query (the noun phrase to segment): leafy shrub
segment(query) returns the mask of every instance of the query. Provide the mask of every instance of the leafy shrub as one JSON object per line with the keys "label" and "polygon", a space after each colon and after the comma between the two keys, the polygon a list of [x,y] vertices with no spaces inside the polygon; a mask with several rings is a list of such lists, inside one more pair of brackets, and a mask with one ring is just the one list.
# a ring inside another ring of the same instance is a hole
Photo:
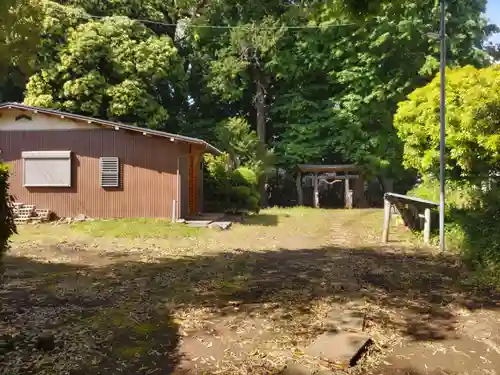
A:
{"label": "leafy shrub", "polygon": [[[445,203],[447,212],[456,209],[463,209],[470,207],[478,193],[478,187],[468,182],[460,181],[447,180],[445,187]],[[438,203],[440,200],[440,185],[439,181],[431,177],[424,179],[421,183],[408,192],[408,195],[432,201]]]}
{"label": "leafy shrub", "polygon": [[240,167],[233,171],[232,177],[233,183],[233,184],[237,185],[241,185],[249,187],[256,187],[258,184],[258,177],[256,173],[252,170],[248,168],[244,167]]}
{"label": "leafy shrub", "polygon": [[478,195],[469,209],[465,210],[456,209],[453,213],[452,218],[454,223],[459,225],[463,232],[463,242],[461,248],[464,258],[471,266],[481,270],[496,273],[500,282],[500,187],[495,187]]}
{"label": "leafy shrub", "polygon": [[13,198],[9,194],[9,182],[8,184],[9,173],[8,166],[4,164],[0,164],[0,267],[2,264],[2,259],[9,247],[9,239],[12,234],[17,233],[12,209]]}
{"label": "leafy shrub", "polygon": [[218,156],[208,155],[205,156],[205,190],[205,206],[208,211],[219,211],[236,213],[244,211],[257,212],[259,211],[260,196],[257,189],[258,174],[251,169],[246,167],[233,168],[228,154],[223,154]]}
{"label": "leafy shrub", "polygon": [[[449,181],[447,185],[446,193],[445,232],[447,248],[459,251],[465,263],[475,270],[478,280],[484,283],[500,286],[500,186],[496,185],[481,188],[470,183],[454,181]],[[408,194],[431,200],[439,201],[439,184],[437,180],[430,179],[425,181]]]}
{"label": "leafy shrub", "polygon": [[233,117],[217,124],[216,129],[216,134],[218,141],[218,146],[227,151],[234,164],[237,166],[244,165],[255,165],[258,161],[259,139],[257,133],[251,129],[249,124],[244,118],[238,117]]}

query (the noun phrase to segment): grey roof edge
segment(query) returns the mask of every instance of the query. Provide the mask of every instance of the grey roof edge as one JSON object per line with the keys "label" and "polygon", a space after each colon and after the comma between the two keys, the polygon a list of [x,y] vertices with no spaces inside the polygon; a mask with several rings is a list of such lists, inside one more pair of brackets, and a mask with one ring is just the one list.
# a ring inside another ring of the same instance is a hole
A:
{"label": "grey roof edge", "polygon": [[31,106],[20,103],[10,102],[0,103],[0,110],[5,109],[14,109],[25,110],[55,116],[63,116],[72,119],[81,121],[90,122],[103,126],[116,127],[127,130],[134,131],[165,138],[172,138],[183,142],[201,145],[211,152],[217,154],[221,154],[221,151],[207,142],[200,139],[151,129],[126,124],[92,117],[85,116],[57,110],[39,107]]}

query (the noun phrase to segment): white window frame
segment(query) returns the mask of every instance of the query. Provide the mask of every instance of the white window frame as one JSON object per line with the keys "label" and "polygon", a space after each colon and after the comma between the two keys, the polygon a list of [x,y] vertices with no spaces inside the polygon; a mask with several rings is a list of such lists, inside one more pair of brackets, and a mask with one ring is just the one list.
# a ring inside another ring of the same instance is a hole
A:
{"label": "white window frame", "polygon": [[[22,151],[23,181],[23,187],[71,187],[72,177],[72,168],[71,151]],[[35,159],[60,160],[68,160],[68,173],[69,181],[66,183],[26,183],[26,170],[27,172],[26,163],[27,160],[32,160]]]}

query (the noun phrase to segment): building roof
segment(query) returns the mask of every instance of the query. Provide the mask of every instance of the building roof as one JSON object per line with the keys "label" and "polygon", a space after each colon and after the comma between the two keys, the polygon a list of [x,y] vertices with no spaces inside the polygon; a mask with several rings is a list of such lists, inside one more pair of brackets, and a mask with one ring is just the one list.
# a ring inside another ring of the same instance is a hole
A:
{"label": "building roof", "polygon": [[307,172],[305,173],[312,172],[318,173],[333,172],[354,172],[362,170],[359,166],[351,164],[343,165],[320,165],[304,164],[300,164],[296,167],[302,172]]}
{"label": "building roof", "polygon": [[146,128],[139,127],[118,122],[111,121],[90,117],[75,114],[52,109],[30,106],[24,104],[11,102],[13,103],[6,103],[0,104],[0,111],[7,109],[17,109],[23,111],[30,111],[34,113],[39,113],[52,116],[57,116],[98,125],[100,126],[118,129],[122,129],[132,131],[139,132],[145,135],[149,135],[167,138],[187,143],[200,145],[205,147],[209,151],[216,154],[220,154],[222,152],[207,142],[200,139],[165,132]]}

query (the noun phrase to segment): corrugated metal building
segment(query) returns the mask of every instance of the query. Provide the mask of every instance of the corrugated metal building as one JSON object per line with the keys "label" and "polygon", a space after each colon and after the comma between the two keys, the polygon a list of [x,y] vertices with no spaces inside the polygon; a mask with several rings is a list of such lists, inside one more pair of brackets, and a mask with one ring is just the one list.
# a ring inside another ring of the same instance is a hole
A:
{"label": "corrugated metal building", "polygon": [[141,217],[178,219],[201,212],[202,192],[202,182],[201,165],[203,152],[219,153],[217,149],[202,140],[53,110],[28,106],[16,103],[0,104],[0,141],[1,159],[12,166],[10,185],[11,193],[17,202],[35,205],[39,208],[49,209],[61,217],[72,217],[81,214],[96,218],[120,218]]}

